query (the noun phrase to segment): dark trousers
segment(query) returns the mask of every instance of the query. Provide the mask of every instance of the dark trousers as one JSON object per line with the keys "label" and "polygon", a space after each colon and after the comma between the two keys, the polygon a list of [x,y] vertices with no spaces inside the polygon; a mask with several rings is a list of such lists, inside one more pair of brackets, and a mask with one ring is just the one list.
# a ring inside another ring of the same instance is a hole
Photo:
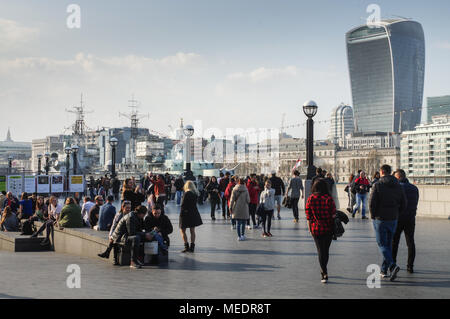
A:
{"label": "dark trousers", "polygon": [[[256,206],[258,205],[251,203],[249,203],[249,213],[252,220],[254,226],[258,225],[257,224],[255,216],[256,214]],[[250,219],[247,220],[247,225],[250,225]]]}
{"label": "dark trousers", "polygon": [[167,196],[163,195],[165,196],[157,196],[156,199],[156,204],[160,206],[158,207],[161,207],[161,214],[164,214],[165,213],[164,208],[165,205],[164,204]]}
{"label": "dark trousers", "polygon": [[406,233],[405,234],[406,243],[408,248],[408,259],[407,266],[412,267],[414,263],[416,251],[415,250],[414,231],[415,233],[415,218],[408,220],[398,220],[396,231],[393,238],[392,251],[394,262],[396,262],[398,249],[399,244],[402,232]]}
{"label": "dark trousers", "polygon": [[144,232],[140,232],[133,236],[128,237],[128,241],[131,242],[131,253],[132,253],[131,257],[134,262],[137,258],[138,258],[139,254],[140,243],[145,241],[145,234]]}
{"label": "dark trousers", "polygon": [[200,191],[199,190],[198,203],[198,204],[203,205],[204,197],[204,190]]}
{"label": "dark trousers", "polygon": [[298,206],[299,198],[291,198],[291,204],[292,206],[294,219],[299,219],[299,215]]}
{"label": "dark trousers", "polygon": [[[227,203],[227,200],[224,195],[222,198],[222,215],[223,217],[228,216],[230,215],[229,210]],[[226,216],[225,213],[225,209],[226,211]]]}
{"label": "dark trousers", "polygon": [[170,199],[171,193],[171,187],[165,187],[165,194],[166,192],[165,201],[165,205],[167,205],[167,204]]}
{"label": "dark trousers", "polygon": [[314,236],[313,237],[317,250],[319,259],[319,263],[321,268],[321,273],[325,275],[329,274],[328,273],[327,270],[327,266],[329,258],[329,250],[332,240],[332,235],[331,233],[329,234]]}
{"label": "dark trousers", "polygon": [[46,239],[48,240],[51,233],[53,229],[54,220],[48,220],[44,222],[37,232],[38,235],[42,233],[44,230],[45,228],[46,232]]}
{"label": "dark trousers", "polygon": [[211,211],[211,218],[215,217],[215,212],[216,206],[220,205],[218,200],[214,200],[210,199]]}
{"label": "dark trousers", "polygon": [[[263,231],[266,232],[270,232],[271,227],[272,217],[274,213],[274,210],[270,210],[268,211],[264,211],[264,213],[262,217]],[[266,224],[267,221],[267,226]]]}

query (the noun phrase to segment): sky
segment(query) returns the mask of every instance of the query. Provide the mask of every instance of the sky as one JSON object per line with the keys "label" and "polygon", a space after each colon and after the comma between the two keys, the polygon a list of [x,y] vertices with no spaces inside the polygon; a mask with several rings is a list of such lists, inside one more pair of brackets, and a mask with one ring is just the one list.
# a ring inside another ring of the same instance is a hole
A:
{"label": "sky", "polygon": [[[130,113],[129,102],[132,96],[139,101],[139,113],[149,116],[142,119],[140,125],[165,134],[170,134],[169,125],[176,127],[182,117],[186,125],[201,120],[203,129],[215,128],[225,134],[227,128],[279,128],[284,116],[287,126],[306,122],[301,107],[306,100],[315,100],[320,108],[316,116],[315,137],[326,138],[329,120],[331,109],[342,102],[352,105],[345,44],[345,33],[354,27],[364,24],[371,13],[366,10],[371,3],[380,6],[382,18],[403,17],[411,18],[421,23],[425,31],[426,55],[424,106],[427,96],[450,95],[449,79],[450,69],[450,4],[449,0],[405,1],[319,0],[315,1],[197,0],[131,1],[105,0],[0,0],[0,107],[1,113],[0,140],[5,139],[8,126],[15,141],[25,141],[68,132],[76,117],[65,110],[79,104],[81,92],[87,109],[86,122],[88,128],[129,126],[129,120],[118,113]],[[70,4],[78,4],[81,11],[80,28],[68,28],[67,20],[71,13],[66,10]],[[305,125],[285,130],[295,137],[305,137]]]}

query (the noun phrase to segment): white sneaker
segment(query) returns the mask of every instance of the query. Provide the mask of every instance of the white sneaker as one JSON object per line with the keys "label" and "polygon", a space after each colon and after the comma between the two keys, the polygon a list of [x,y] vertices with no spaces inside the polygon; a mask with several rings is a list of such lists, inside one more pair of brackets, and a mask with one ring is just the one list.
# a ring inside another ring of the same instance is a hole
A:
{"label": "white sneaker", "polygon": [[237,241],[242,241],[242,236],[240,237],[239,238],[238,236]]}
{"label": "white sneaker", "polygon": [[251,225],[247,225],[247,227],[246,225],[247,229],[250,229],[248,230],[252,229]]}
{"label": "white sneaker", "polygon": [[246,240],[246,236],[244,235],[242,235],[241,238],[242,241],[245,241]]}

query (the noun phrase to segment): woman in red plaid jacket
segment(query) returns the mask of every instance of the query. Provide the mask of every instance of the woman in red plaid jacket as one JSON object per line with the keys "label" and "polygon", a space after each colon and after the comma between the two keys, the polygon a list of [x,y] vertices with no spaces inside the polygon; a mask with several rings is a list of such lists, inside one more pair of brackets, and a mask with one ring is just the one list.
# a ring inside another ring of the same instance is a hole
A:
{"label": "woman in red plaid jacket", "polygon": [[309,230],[315,242],[317,248],[322,277],[321,282],[325,284],[328,280],[327,266],[329,257],[329,248],[332,240],[333,224],[336,213],[335,203],[328,192],[328,187],[326,181],[323,179],[317,179],[312,186],[311,193],[312,193],[307,200],[305,211]]}

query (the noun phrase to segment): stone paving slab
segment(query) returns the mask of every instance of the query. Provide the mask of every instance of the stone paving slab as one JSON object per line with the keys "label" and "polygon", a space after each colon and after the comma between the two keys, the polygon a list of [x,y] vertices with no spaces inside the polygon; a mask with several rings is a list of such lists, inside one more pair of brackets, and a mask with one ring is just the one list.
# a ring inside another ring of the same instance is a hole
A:
{"label": "stone paving slab", "polygon": [[[331,244],[329,267],[330,282],[326,285],[320,284],[320,272],[314,243],[307,231],[304,211],[300,211],[301,219],[299,224],[293,224],[291,211],[283,208],[281,221],[273,221],[273,238],[262,238],[259,230],[246,230],[248,241],[238,242],[236,233],[230,229],[230,223],[221,219],[221,212],[215,216],[220,218],[214,222],[209,218],[209,203],[200,208],[204,224],[197,229],[197,239],[196,252],[192,254],[179,253],[183,245],[178,228],[178,207],[170,203],[166,211],[174,226],[174,232],[171,236],[170,261],[167,267],[149,266],[139,270],[133,270],[127,267],[116,267],[101,260],[71,256],[52,252],[36,253],[20,253],[0,252],[0,263],[2,271],[0,278],[0,297],[9,298],[19,297],[44,298],[239,298],[421,298],[450,298],[450,250],[448,244],[450,221],[421,218],[417,220],[416,237],[417,255],[414,275],[402,270],[396,282],[382,281],[379,289],[369,289],[366,284],[368,274],[365,270],[369,264],[381,263],[381,257],[376,244],[371,220],[351,219],[343,237]],[[67,274],[66,269],[69,264],[79,264],[81,271],[81,289],[70,289],[66,287]],[[406,269],[406,243],[402,237],[398,260],[401,268]]]}

